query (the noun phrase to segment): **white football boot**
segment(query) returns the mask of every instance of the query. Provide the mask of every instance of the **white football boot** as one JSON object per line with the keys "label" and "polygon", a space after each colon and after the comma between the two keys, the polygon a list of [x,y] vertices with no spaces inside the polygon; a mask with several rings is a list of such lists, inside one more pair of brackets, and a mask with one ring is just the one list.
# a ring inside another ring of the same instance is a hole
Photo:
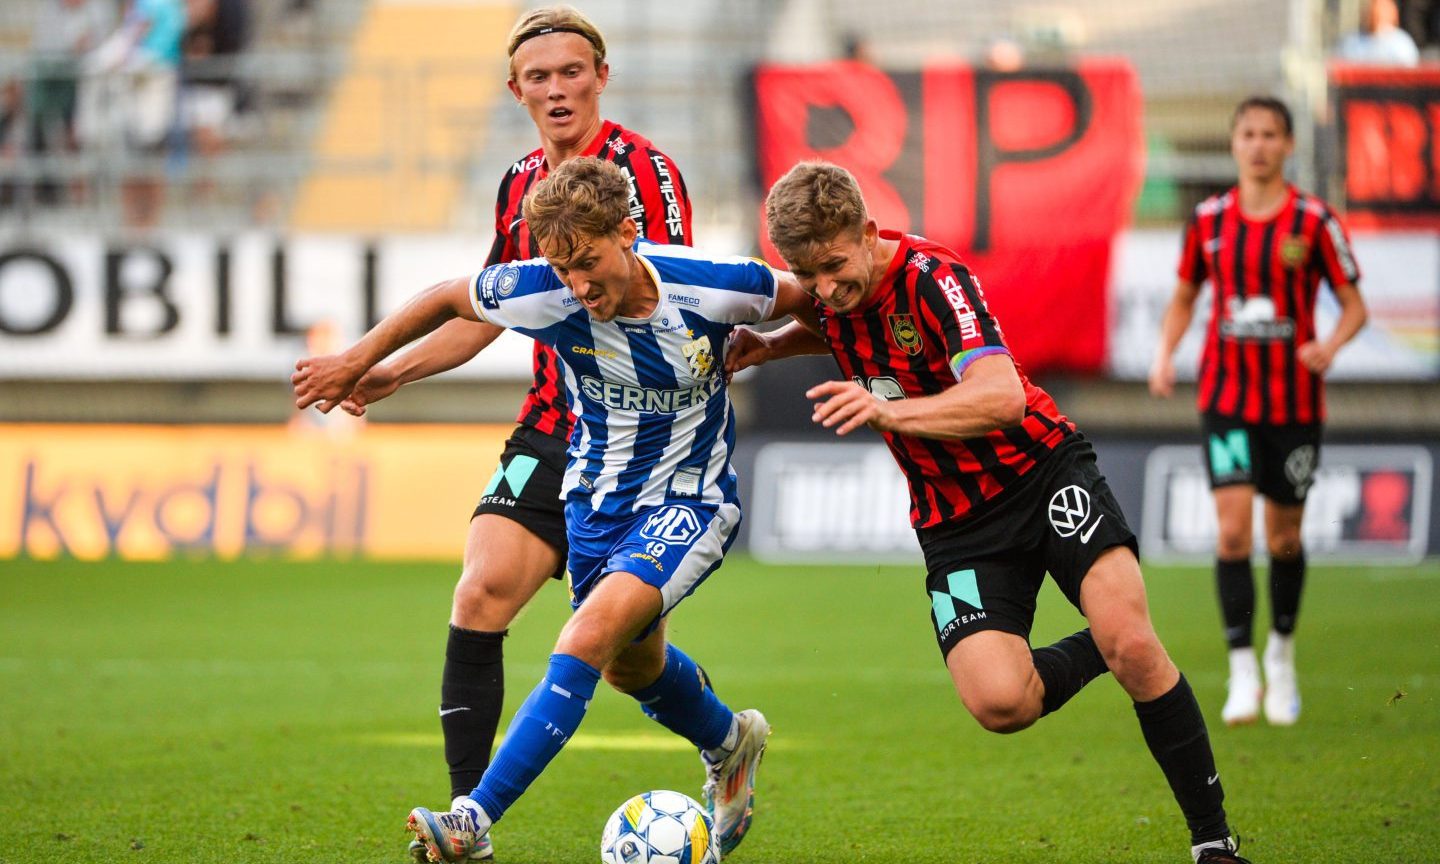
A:
{"label": "white football boot", "polygon": [[1264,655],[1264,668],[1267,686],[1264,698],[1264,710],[1267,721],[1274,726],[1292,726],[1298,721],[1301,704],[1294,661],[1294,649],[1293,636],[1287,636],[1271,631],[1268,638]]}
{"label": "white football boot", "polygon": [[418,807],[411,811],[406,829],[416,835],[416,840],[411,842],[410,852],[413,858],[416,854],[415,844],[419,844],[429,862],[456,862],[492,858],[494,853],[488,835],[491,821],[478,804],[468,797],[458,797],[452,803],[452,811],[438,814],[423,807]]}
{"label": "white football boot", "polygon": [[1258,719],[1262,694],[1262,685],[1259,666],[1253,647],[1231,649],[1229,653],[1230,670],[1227,699],[1222,710],[1222,721],[1229,726],[1254,724]]}
{"label": "white football boot", "polygon": [[742,840],[752,821],[755,779],[758,766],[763,756],[771,729],[762,713],[753,708],[737,712],[738,736],[736,747],[720,762],[711,762],[706,758],[707,780],[703,790],[705,803],[712,816],[715,835],[719,838],[722,856],[728,855]]}

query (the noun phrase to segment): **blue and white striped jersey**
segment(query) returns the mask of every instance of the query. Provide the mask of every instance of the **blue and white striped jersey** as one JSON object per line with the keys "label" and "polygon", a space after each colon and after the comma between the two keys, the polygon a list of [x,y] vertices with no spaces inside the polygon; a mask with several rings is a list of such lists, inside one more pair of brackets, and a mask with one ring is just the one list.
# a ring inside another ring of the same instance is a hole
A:
{"label": "blue and white striped jersey", "polygon": [[555,348],[563,364],[570,405],[578,419],[570,441],[570,460],[565,479],[566,499],[607,515],[621,515],[666,502],[685,501],[738,503],[736,480],[730,464],[735,422],[723,375],[723,351],[735,325],[763,320],[773,312],[777,278],[764,262],[740,257],[713,259],[685,246],[656,244],[641,239],[633,247],[659,288],[659,302],[649,318],[595,322],[543,258],[497,265],[481,271],[471,282],[471,302],[481,319],[521,332]]}

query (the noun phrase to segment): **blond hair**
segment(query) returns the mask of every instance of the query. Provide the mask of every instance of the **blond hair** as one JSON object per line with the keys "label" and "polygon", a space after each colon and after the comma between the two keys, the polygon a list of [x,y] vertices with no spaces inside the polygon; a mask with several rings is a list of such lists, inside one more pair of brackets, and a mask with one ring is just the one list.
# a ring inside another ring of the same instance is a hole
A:
{"label": "blond hair", "polygon": [[797,164],[774,184],[766,197],[765,212],[769,239],[787,262],[804,259],[815,247],[827,244],[843,233],[861,234],[869,218],[857,181],[846,169],[826,162],[812,161]]}
{"label": "blond hair", "polygon": [[514,56],[521,44],[530,39],[551,32],[568,32],[583,36],[593,47],[594,65],[597,72],[606,60],[606,47],[604,38],[599,30],[583,13],[571,6],[562,4],[536,8],[522,15],[512,28],[507,40],[507,53],[510,63],[509,80],[515,80]]}
{"label": "blond hair", "polygon": [[629,184],[620,169],[612,163],[593,157],[579,157],[567,161],[545,178],[537,183],[524,201],[523,212],[533,237],[543,245],[555,245],[553,257],[566,258],[586,242],[616,233],[629,214]]}

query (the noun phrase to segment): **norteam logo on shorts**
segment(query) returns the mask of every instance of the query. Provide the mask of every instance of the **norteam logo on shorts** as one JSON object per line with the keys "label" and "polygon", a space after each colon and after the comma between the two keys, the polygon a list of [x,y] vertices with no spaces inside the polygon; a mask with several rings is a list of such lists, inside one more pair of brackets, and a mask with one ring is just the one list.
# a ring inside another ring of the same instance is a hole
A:
{"label": "norteam logo on shorts", "polygon": [[[946,578],[946,591],[931,590],[932,608],[937,629],[943,639],[949,627],[957,622],[964,623],[985,618],[974,568],[949,573]],[[966,604],[976,611],[963,614],[956,607],[956,601]]]}
{"label": "norteam logo on shorts", "polygon": [[671,505],[663,508],[650,515],[639,533],[641,537],[671,543],[687,544],[700,534],[702,529],[699,517],[691,507],[680,505]]}

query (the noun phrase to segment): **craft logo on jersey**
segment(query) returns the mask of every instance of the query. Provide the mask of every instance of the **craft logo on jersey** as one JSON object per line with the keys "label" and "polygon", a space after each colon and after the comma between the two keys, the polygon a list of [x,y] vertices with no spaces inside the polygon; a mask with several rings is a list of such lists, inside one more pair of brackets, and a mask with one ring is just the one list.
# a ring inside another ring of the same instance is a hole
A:
{"label": "craft logo on jersey", "polygon": [[1055,493],[1050,500],[1048,507],[1051,524],[1062,538],[1074,535],[1088,519],[1090,514],[1090,496],[1087,491],[1075,485],[1069,485]]}
{"label": "craft logo on jersey", "polygon": [[1227,300],[1224,317],[1219,328],[1222,338],[1241,340],[1288,340],[1294,337],[1296,326],[1292,319],[1277,317],[1274,301],[1270,297],[1256,296],[1246,298],[1232,297]]}
{"label": "craft logo on jersey", "polygon": [[1287,235],[1281,241],[1279,250],[1282,264],[1289,269],[1295,269],[1303,265],[1308,257],[1309,247],[1304,237],[1297,235]]}
{"label": "craft logo on jersey", "polygon": [[923,345],[922,340],[911,314],[890,314],[888,318],[892,336],[897,346],[908,355],[916,355],[921,352]]}
{"label": "craft logo on jersey", "polygon": [[689,362],[690,372],[695,379],[704,379],[710,376],[714,368],[714,360],[708,335],[703,335],[682,346],[682,352]]}
{"label": "craft logo on jersey", "polygon": [[700,534],[702,528],[699,517],[692,508],[682,505],[669,505],[649,515],[639,534],[644,538],[669,543],[687,544]]}

